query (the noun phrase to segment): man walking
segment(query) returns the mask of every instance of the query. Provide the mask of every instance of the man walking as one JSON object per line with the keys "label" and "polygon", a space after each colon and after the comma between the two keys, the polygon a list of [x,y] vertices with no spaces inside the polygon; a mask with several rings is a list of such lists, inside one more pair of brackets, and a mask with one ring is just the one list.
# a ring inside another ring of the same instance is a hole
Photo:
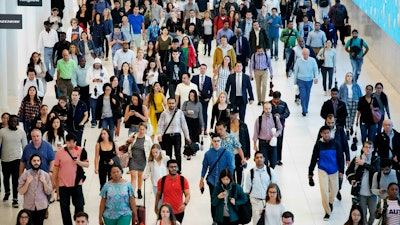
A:
{"label": "man walking", "polygon": [[192,82],[193,83],[197,85],[199,92],[199,100],[202,105],[203,118],[205,131],[207,130],[208,106],[213,93],[213,88],[212,81],[210,77],[206,75],[207,65],[205,64],[201,64],[199,69],[200,73],[199,75],[194,75],[191,80]]}
{"label": "man walking", "polygon": [[44,222],[46,212],[49,204],[47,196],[52,193],[52,185],[50,175],[45,171],[40,168],[42,164],[42,159],[40,155],[35,153],[29,157],[29,162],[30,168],[23,173],[19,179],[18,184],[19,182],[18,189],[19,194],[24,196],[24,201],[23,208],[30,211],[33,224],[38,225],[43,225],[43,220]]}
{"label": "man walking", "polygon": [[335,2],[336,4],[331,7],[329,11],[328,15],[332,22],[335,28],[336,32],[339,31],[340,33],[340,39],[342,43],[342,45],[345,45],[345,41],[344,43],[345,37],[345,24],[348,24],[348,19],[349,19],[346,7],[342,4],[341,5],[340,0],[335,0]]}
{"label": "man walking", "polygon": [[253,224],[256,225],[260,217],[260,212],[263,208],[263,201],[265,200],[267,188],[268,188],[269,184],[273,183],[277,184],[277,177],[273,169],[269,168],[265,163],[265,159],[262,152],[256,151],[254,155],[254,159],[256,166],[248,171],[247,172],[245,177],[244,186],[244,192],[249,195],[252,206],[252,216]]}
{"label": "man walking", "polygon": [[[190,200],[190,192],[188,180],[184,177],[179,174],[179,170],[178,161],[172,159],[167,162],[167,166],[169,174],[165,176],[158,180],[157,188],[158,188],[156,196],[155,206],[154,210],[157,215],[159,211],[158,207],[158,203],[162,198],[162,203],[168,203],[172,206],[173,212],[169,213],[174,213],[177,220],[181,223],[184,217],[186,207]],[[183,194],[185,197],[183,200]]]}
{"label": "man walking", "polygon": [[[219,181],[219,175],[222,170],[228,168],[233,175],[234,171],[234,167],[232,154],[225,148],[221,146],[221,138],[219,134],[216,133],[211,136],[212,143],[212,147],[205,153],[202,164],[202,168],[200,181],[199,186],[200,190],[204,191],[204,179],[205,179],[209,188],[210,198],[211,198],[214,188]],[[212,205],[211,208],[212,217],[214,220],[215,214],[215,210],[214,212]],[[208,172],[206,176],[207,170]]]}
{"label": "man walking", "polygon": [[297,59],[294,68],[294,82],[298,85],[300,93],[300,97],[302,109],[302,115],[305,116],[307,115],[311,89],[314,80],[315,84],[317,82],[318,68],[317,64],[314,58],[309,57],[310,52],[305,47],[302,51],[302,58]]}
{"label": "man walking", "polygon": [[352,38],[346,42],[345,49],[349,54],[350,59],[353,70],[354,81],[357,82],[361,71],[364,59],[364,56],[368,53],[369,49],[369,48],[366,42],[362,39],[358,37],[358,30],[354,29],[352,32]]}
{"label": "man walking", "polygon": [[81,147],[81,143],[84,129],[84,125],[88,119],[88,108],[86,104],[86,103],[81,100],[80,99],[79,89],[74,89],[71,94],[71,100],[69,103],[69,108],[67,118],[67,128],[69,132],[75,133],[76,137],[77,145]]}
{"label": "man walking", "polygon": [[233,108],[239,107],[239,116],[242,121],[245,121],[246,106],[248,102],[248,94],[249,96],[249,103],[252,104],[254,100],[254,98],[249,76],[246,74],[242,73],[242,62],[236,62],[235,67],[235,72],[228,77],[225,90],[226,93],[230,93],[229,98],[232,104]]}
{"label": "man walking", "polygon": [[72,76],[77,65],[74,60],[69,59],[69,51],[65,49],[65,50],[62,51],[62,56],[63,58],[57,61],[57,77],[56,84],[59,89],[60,89],[61,95],[62,96],[70,96],[73,88],[71,80]]}
{"label": "man walking", "polygon": [[281,94],[278,90],[273,93],[273,99],[270,101],[272,109],[271,114],[279,119],[281,123],[282,127],[281,134],[278,136],[277,141],[277,165],[281,166],[282,164],[283,166],[282,159],[282,152],[283,140],[285,124],[285,120],[289,117],[290,113],[287,103],[281,100]]}
{"label": "man walking", "polygon": [[172,61],[167,62],[166,67],[166,72],[168,87],[169,93],[169,97],[174,98],[175,98],[175,92],[178,84],[182,82],[182,76],[187,73],[187,69],[185,65],[180,59],[180,52],[176,49],[172,51]]}
{"label": "man walking", "polygon": [[[292,49],[296,44],[296,39],[300,37],[299,32],[295,29],[293,27],[293,21],[288,21],[287,28],[283,29],[281,33],[280,40],[280,41],[284,43],[284,57],[286,61],[286,65],[288,65],[289,60]],[[287,68],[286,72],[286,76],[289,77],[289,71]]]}
{"label": "man walking", "polygon": [[10,176],[12,179],[12,185],[13,197],[12,205],[15,209],[19,207],[18,200],[18,194],[17,190],[18,186],[19,167],[21,156],[22,149],[27,145],[26,133],[22,130],[17,127],[19,122],[19,118],[15,115],[10,115],[8,122],[8,128],[0,129],[0,146],[2,146],[1,161],[4,185],[5,193],[3,201],[8,201],[10,196]]}
{"label": "man walking", "polygon": [[44,63],[46,67],[46,71],[52,76],[54,76],[54,64],[52,61],[52,54],[54,45],[58,42],[58,35],[56,31],[52,29],[50,23],[47,19],[45,22],[44,20],[44,30],[39,34],[38,43],[38,50],[39,52],[43,52],[44,62]]}
{"label": "man walking", "polygon": [[[265,164],[270,166],[271,168],[275,168],[277,161],[277,153],[276,144],[272,144],[270,143],[273,138],[277,138],[281,133],[282,129],[282,125],[278,117],[272,114],[272,104],[266,101],[263,105],[263,111],[262,115],[257,118],[255,122],[254,129],[254,134],[253,138],[254,144],[254,150],[262,152],[264,156],[265,160]],[[257,140],[259,145],[257,146]]]}
{"label": "man walking", "polygon": [[75,206],[75,215],[79,212],[84,211],[84,198],[82,189],[82,185],[86,177],[84,174],[83,167],[88,168],[89,166],[89,162],[87,158],[87,152],[82,148],[76,145],[76,136],[70,132],[66,137],[66,147],[58,151],[57,152],[55,158],[55,165],[54,174],[52,178],[53,188],[59,186],[60,204],[62,219],[64,225],[72,225],[72,219],[70,209],[70,199],[72,198],[73,205]]}
{"label": "man walking", "polygon": [[160,116],[160,118],[158,122],[157,133],[159,135],[158,140],[161,144],[162,141],[162,149],[166,150],[166,154],[172,159],[172,148],[174,148],[175,158],[177,162],[178,168],[178,173],[180,173],[182,169],[181,156],[181,131],[183,131],[185,137],[187,142],[191,143],[188,127],[185,119],[184,114],[181,110],[176,108],[176,103],[175,99],[170,97],[167,101],[168,109],[163,111]]}
{"label": "man walking", "polygon": [[324,119],[326,119],[329,114],[333,114],[335,118],[336,122],[337,125],[342,127],[343,128],[344,128],[346,123],[347,111],[346,104],[342,101],[338,99],[338,94],[339,90],[336,88],[332,88],[331,91],[331,99],[328,100],[324,102],[322,107],[321,109],[320,116]]}
{"label": "man walking", "polygon": [[273,71],[271,61],[266,52],[265,53],[263,49],[261,46],[257,46],[257,52],[252,54],[250,61],[250,76],[251,80],[255,76],[256,84],[257,95],[258,101],[258,105],[262,105],[265,101],[266,92],[267,88],[267,74],[269,69],[270,74],[270,78],[272,81],[273,75]]}
{"label": "man walking", "polygon": [[308,34],[308,37],[306,41],[306,45],[312,47],[314,51],[315,54],[318,55],[319,51],[324,47],[327,39],[325,33],[326,32],[321,31],[320,28],[321,24],[318,22],[317,21],[314,25],[314,27],[315,29]]}
{"label": "man walking", "polygon": [[326,221],[329,220],[331,213],[333,209],[333,204],[335,196],[338,191],[339,183],[338,185],[339,176],[343,176],[344,169],[343,152],[338,145],[335,140],[331,138],[330,133],[330,129],[327,125],[320,128],[319,133],[321,137],[316,143],[314,147],[309,167],[308,174],[309,182],[310,186],[314,186],[313,175],[314,175],[313,170],[318,162],[318,176],[320,185],[320,189],[323,207],[325,211],[325,215],[323,219]]}

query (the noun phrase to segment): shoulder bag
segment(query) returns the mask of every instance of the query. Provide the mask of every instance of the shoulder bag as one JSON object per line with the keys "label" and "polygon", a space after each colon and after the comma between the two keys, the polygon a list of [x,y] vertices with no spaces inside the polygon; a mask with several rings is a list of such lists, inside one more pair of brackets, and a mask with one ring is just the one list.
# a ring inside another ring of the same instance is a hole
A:
{"label": "shoulder bag", "polygon": [[210,174],[214,169],[217,164],[225,152],[226,150],[225,148],[219,157],[218,157],[216,161],[209,170],[207,176],[206,177],[206,181],[207,179]]}
{"label": "shoulder bag", "polygon": [[[162,135],[162,139],[164,140],[164,135],[165,137],[166,132],[171,124],[178,110],[176,108],[174,112],[174,113],[170,121],[167,126]],[[162,149],[164,150],[166,149],[166,145],[164,141],[163,141],[159,143]]]}
{"label": "shoulder bag", "polygon": [[380,111],[379,107],[375,108],[373,105],[373,103],[374,99],[372,98],[370,105],[372,116],[374,123],[378,123],[381,120],[382,116],[381,112]]}

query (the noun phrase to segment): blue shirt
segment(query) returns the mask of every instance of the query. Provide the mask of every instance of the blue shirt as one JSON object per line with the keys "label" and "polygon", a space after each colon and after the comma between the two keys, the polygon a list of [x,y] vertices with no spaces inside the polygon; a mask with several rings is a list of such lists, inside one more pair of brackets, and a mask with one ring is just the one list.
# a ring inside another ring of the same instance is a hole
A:
{"label": "blue shirt", "polygon": [[270,15],[267,19],[268,22],[271,18],[272,19],[272,23],[268,25],[270,26],[268,28],[267,34],[269,38],[279,38],[279,27],[276,27],[276,26],[278,23],[281,27],[282,25],[282,21],[280,17],[279,16],[275,16],[275,18],[271,16]]}
{"label": "blue shirt", "polygon": [[27,145],[25,147],[21,158],[21,162],[25,164],[25,169],[31,169],[31,166],[29,161],[31,156],[34,154],[37,154],[41,156],[41,164],[40,169],[44,170],[45,172],[49,172],[50,170],[50,162],[55,160],[54,159],[54,153],[51,144],[43,140],[39,148],[35,148],[33,142],[31,142]]}
{"label": "blue shirt", "polygon": [[79,86],[80,87],[85,87],[89,85],[86,81],[86,77],[88,68],[88,65],[84,65],[86,66],[83,68],[81,66],[77,66],[74,71],[73,75],[71,79],[71,84],[72,82],[73,87]]}
{"label": "blue shirt", "polygon": [[110,8],[110,7],[108,3],[104,0],[102,1],[98,1],[94,4],[93,8],[96,12],[97,13],[103,14],[104,9],[108,8],[109,10]]}
{"label": "blue shirt", "polygon": [[134,14],[130,14],[128,17],[128,20],[132,27],[132,33],[135,34],[140,34],[142,33],[141,28],[142,30],[142,25],[144,22],[144,18],[143,16],[139,14],[136,17]]}
{"label": "blue shirt", "polygon": [[[218,151],[213,148],[210,148],[205,154],[203,159],[202,166],[201,177],[205,177],[206,175],[207,170],[210,170],[211,170],[213,166],[216,162],[220,155],[223,154],[217,164],[215,166],[213,170],[214,171],[209,171],[208,177],[207,178],[207,182],[211,183],[214,187],[218,182],[220,173],[223,169],[228,168],[233,175],[234,167],[232,154],[229,151],[222,147],[218,150]],[[225,149],[224,154],[223,152]]]}

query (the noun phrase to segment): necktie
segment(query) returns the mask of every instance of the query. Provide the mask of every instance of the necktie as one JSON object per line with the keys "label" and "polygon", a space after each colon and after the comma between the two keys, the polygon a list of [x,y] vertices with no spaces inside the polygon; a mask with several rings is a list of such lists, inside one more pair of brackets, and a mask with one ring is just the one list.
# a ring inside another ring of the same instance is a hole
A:
{"label": "necktie", "polygon": [[238,45],[239,53],[243,52],[242,51],[241,39],[239,36],[238,41]]}
{"label": "necktie", "polygon": [[200,81],[201,79],[200,84],[200,91],[204,90],[203,89],[204,81],[204,75],[201,75],[200,78],[201,78]]}

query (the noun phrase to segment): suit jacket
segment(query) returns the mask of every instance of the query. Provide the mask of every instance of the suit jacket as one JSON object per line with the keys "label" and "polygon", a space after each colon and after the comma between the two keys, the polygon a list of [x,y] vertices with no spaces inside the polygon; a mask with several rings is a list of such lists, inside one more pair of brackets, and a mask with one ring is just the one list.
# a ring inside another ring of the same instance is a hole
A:
{"label": "suit jacket", "polygon": [[[250,59],[251,55],[250,45],[246,37],[242,36],[242,48],[241,57],[244,58]],[[237,52],[236,49],[237,45],[236,47],[237,36],[236,35],[232,37],[231,37],[229,41],[229,44],[232,45],[235,50],[235,54]],[[246,60],[242,62],[243,66],[247,66],[248,65],[248,61]]]}
{"label": "suit jacket", "polygon": [[[259,37],[259,46],[261,46],[264,50],[270,48],[269,44],[269,40],[266,34],[266,31],[262,28],[260,28]],[[252,53],[256,52],[257,48],[256,41],[256,35],[254,29],[251,30],[249,40],[252,51]]]}
{"label": "suit jacket", "polygon": [[[199,33],[201,32],[202,26],[202,21],[198,18],[196,18],[195,30]],[[189,29],[190,22],[190,18],[189,18],[185,20],[185,30],[188,31]]]}
{"label": "suit jacket", "polygon": [[200,75],[194,75],[191,80],[191,82],[197,85],[199,90],[199,97],[200,101],[204,101],[203,100],[208,98],[209,100],[212,96],[213,92],[212,81],[210,77],[209,76],[205,76],[205,81],[204,79],[203,88],[201,92],[200,89]]}
{"label": "suit jacket", "polygon": [[[391,151],[393,156],[397,156],[398,160],[400,157],[400,133],[393,129],[394,137],[393,135],[392,142],[392,148],[390,148],[390,139],[386,133],[384,131],[379,133],[375,136],[374,143],[374,149],[381,158],[389,158],[389,151]],[[400,164],[398,161],[397,163],[393,161],[393,169],[398,170],[400,169]]]}
{"label": "suit jacket", "polygon": [[[336,112],[336,124],[339,126],[344,127],[347,115],[347,111],[346,104],[342,101],[338,100],[338,106]],[[321,109],[321,110],[320,114],[323,119],[326,119],[329,113],[330,114],[334,114],[334,110],[332,100],[330,99],[326,101],[325,101]]]}
{"label": "suit jacket", "polygon": [[[246,103],[248,102],[247,95],[247,91],[249,95],[249,100],[254,100],[254,96],[252,90],[252,88],[249,75],[242,73],[242,94],[243,102]],[[231,102],[233,104],[237,102],[238,96],[236,96],[236,73],[230,74],[227,80],[225,91],[228,93],[230,92],[229,98]]]}

